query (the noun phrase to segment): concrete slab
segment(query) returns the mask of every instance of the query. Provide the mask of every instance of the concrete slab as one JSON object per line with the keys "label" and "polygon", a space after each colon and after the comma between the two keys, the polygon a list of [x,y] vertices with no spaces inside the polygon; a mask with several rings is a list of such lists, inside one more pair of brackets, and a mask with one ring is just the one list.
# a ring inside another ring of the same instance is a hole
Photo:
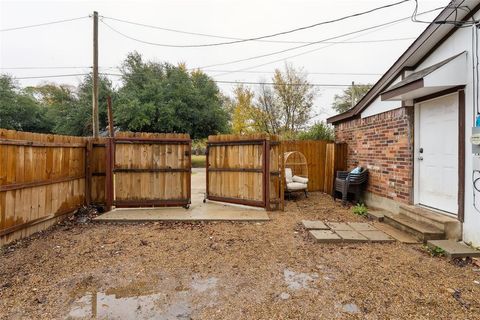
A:
{"label": "concrete slab", "polygon": [[391,226],[384,223],[375,223],[374,226],[379,230],[384,232],[398,241],[399,241],[406,244],[417,244],[421,243],[421,241],[410,234],[395,228]]}
{"label": "concrete slab", "polygon": [[308,230],[326,230],[330,229],[325,223],[321,221],[309,220],[302,220],[302,223],[305,229],[306,228]]}
{"label": "concrete slab", "polygon": [[240,209],[216,204],[209,204],[207,210],[201,210],[177,208],[120,208],[116,209],[101,215],[94,219],[95,221],[114,222],[130,222],[153,221],[266,221],[270,220],[267,213],[264,211]]}
{"label": "concrete slab", "polygon": [[310,234],[316,242],[325,243],[334,243],[343,242],[342,238],[335,233],[330,230],[310,230],[309,232]]}
{"label": "concrete slab", "polygon": [[330,228],[331,230],[336,231],[340,230],[345,231],[353,231],[353,228],[348,225],[347,223],[339,222],[326,222],[326,223]]}
{"label": "concrete slab", "polygon": [[256,208],[212,202],[203,203],[206,182],[206,172],[204,168],[194,168],[192,171],[192,203],[189,209],[179,208],[118,208],[103,214],[94,219],[94,221],[117,222],[132,222],[155,221],[269,221],[268,213],[263,208]]}
{"label": "concrete slab", "polygon": [[444,250],[446,255],[451,258],[477,257],[480,257],[480,251],[472,248],[461,242],[458,242],[454,240],[428,240],[427,244],[432,247],[439,247]]}
{"label": "concrete slab", "polygon": [[369,240],[364,236],[359,233],[359,232],[351,230],[336,230],[335,233],[336,233],[342,238],[344,242],[365,242]]}
{"label": "concrete slab", "polygon": [[359,231],[377,231],[377,229],[370,224],[368,223],[348,222],[350,223],[348,223],[354,230]]}
{"label": "concrete slab", "polygon": [[379,230],[374,230],[376,231],[359,231],[359,233],[360,233],[367,238],[371,242],[393,242],[396,240],[394,239],[385,233]]}

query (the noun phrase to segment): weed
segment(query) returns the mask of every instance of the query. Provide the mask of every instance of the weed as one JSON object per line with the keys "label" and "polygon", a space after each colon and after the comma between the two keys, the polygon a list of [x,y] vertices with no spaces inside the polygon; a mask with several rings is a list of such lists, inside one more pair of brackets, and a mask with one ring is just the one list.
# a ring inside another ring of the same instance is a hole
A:
{"label": "weed", "polygon": [[353,213],[360,216],[367,216],[368,212],[368,208],[362,203],[360,203],[356,205],[352,208]]}
{"label": "weed", "polygon": [[430,255],[436,257],[436,256],[440,257],[445,255],[445,250],[437,246],[431,246],[425,245],[424,248]]}

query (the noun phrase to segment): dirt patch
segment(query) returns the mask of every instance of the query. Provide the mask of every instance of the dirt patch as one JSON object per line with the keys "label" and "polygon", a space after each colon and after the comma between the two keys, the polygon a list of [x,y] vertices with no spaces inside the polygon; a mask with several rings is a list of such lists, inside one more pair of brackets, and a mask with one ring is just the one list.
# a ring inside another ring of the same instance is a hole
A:
{"label": "dirt patch", "polygon": [[50,319],[104,317],[175,319],[288,319],[353,318],[480,319],[480,285],[475,283],[480,277],[474,266],[457,267],[444,258],[432,257],[418,246],[398,244],[315,244],[301,226],[301,220],[364,221],[326,195],[311,193],[309,199],[287,203],[287,211],[271,213],[272,221],[263,223],[197,223],[93,224],[89,222],[61,225],[8,248],[0,254],[0,318]]}

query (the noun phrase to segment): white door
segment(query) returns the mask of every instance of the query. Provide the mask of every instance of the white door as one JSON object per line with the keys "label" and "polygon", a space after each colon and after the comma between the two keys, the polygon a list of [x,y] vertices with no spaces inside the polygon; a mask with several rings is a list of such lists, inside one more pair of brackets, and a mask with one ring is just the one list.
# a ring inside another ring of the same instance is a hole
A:
{"label": "white door", "polygon": [[458,193],[458,94],[453,94],[447,96],[423,102],[417,105],[419,109],[418,143],[416,143],[416,154],[418,173],[418,200],[419,204],[434,208],[454,214],[458,214],[458,205],[457,201]]}

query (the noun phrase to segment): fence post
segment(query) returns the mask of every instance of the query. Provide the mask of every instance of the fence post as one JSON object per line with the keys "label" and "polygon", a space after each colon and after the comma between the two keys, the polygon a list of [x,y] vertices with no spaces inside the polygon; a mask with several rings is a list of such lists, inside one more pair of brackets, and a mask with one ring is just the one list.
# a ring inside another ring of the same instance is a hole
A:
{"label": "fence post", "polygon": [[91,193],[92,179],[91,160],[93,147],[92,140],[88,139],[86,143],[85,160],[85,201],[88,207],[91,203]]}
{"label": "fence post", "polygon": [[265,206],[266,210],[270,211],[271,209],[270,196],[270,142],[269,138],[266,138],[264,142],[264,172],[265,176],[264,177],[265,181],[264,183],[265,189],[264,187],[265,197]]}
{"label": "fence post", "polygon": [[108,138],[106,144],[106,164],[105,169],[106,167],[105,178],[105,193],[106,211],[110,211],[112,209],[113,201],[113,172],[114,158],[112,157],[114,150],[114,143],[113,138]]}

